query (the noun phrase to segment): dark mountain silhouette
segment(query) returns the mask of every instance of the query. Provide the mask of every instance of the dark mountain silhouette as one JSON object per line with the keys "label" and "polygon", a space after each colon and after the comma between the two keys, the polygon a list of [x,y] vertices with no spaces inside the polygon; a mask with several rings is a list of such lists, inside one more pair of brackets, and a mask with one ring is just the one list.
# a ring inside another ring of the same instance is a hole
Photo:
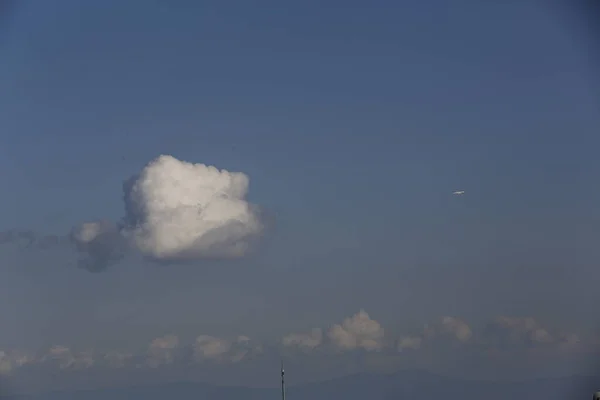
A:
{"label": "dark mountain silhouette", "polygon": [[[580,376],[531,380],[518,382],[503,382],[464,380],[440,376],[420,371],[403,372],[387,375],[361,374],[353,375],[322,382],[301,385],[288,388],[287,395],[288,400],[314,400],[337,399],[351,400],[380,399],[403,399],[490,400],[529,400],[535,398],[547,400],[582,399],[591,399],[592,393],[600,388],[600,378]],[[250,400],[279,399],[279,388],[260,388],[226,387],[200,383],[187,383],[181,382],[153,385],[111,388],[85,391],[55,392],[31,395],[9,396],[4,399],[18,400],[132,400],[195,399],[228,400],[239,399]]]}

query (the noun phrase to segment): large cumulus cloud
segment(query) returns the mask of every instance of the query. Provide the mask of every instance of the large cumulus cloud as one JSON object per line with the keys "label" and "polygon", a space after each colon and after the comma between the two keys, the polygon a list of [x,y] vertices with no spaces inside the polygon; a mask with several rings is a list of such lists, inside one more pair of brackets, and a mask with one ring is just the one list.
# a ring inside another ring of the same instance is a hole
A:
{"label": "large cumulus cloud", "polygon": [[74,229],[71,238],[78,250],[86,255],[80,266],[93,271],[101,270],[121,259],[129,248],[136,250],[146,257],[156,261],[167,262],[196,260],[210,258],[236,258],[246,255],[263,231],[264,226],[259,209],[245,200],[249,186],[249,178],[243,173],[217,169],[216,167],[182,161],[167,155],[161,155],[146,165],[140,173],[124,182],[125,217],[118,224],[105,221],[86,222]]}
{"label": "large cumulus cloud", "polygon": [[140,251],[147,256],[160,260],[194,259],[208,257],[241,257],[248,251],[251,240],[262,231],[262,225],[256,209],[244,200],[248,190],[249,180],[245,174],[230,172],[201,164],[194,164],[180,161],[170,156],[160,156],[146,166],[136,178],[126,183],[125,190],[127,233]]}
{"label": "large cumulus cloud", "polygon": [[99,272],[118,262],[131,251],[136,251],[152,261],[169,263],[205,259],[232,259],[246,256],[261,237],[265,229],[265,219],[261,209],[245,200],[249,187],[249,177],[243,173],[230,171],[203,164],[186,162],[169,155],[161,155],[147,164],[139,173],[126,180],[123,185],[123,195],[125,214],[121,220],[115,222],[103,219],[88,221],[74,227],[68,236],[43,235],[30,230],[11,229],[0,233],[0,244],[14,243],[23,248],[46,248],[70,243],[81,256],[77,266],[92,272]]}

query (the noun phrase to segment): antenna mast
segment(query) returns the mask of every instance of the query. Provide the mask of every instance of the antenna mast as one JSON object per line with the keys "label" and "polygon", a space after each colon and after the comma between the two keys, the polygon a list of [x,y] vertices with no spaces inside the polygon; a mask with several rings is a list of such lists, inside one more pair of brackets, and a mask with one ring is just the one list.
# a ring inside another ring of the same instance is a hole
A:
{"label": "antenna mast", "polygon": [[285,389],[284,374],[284,370],[283,359],[281,362],[281,399],[284,400],[285,400]]}

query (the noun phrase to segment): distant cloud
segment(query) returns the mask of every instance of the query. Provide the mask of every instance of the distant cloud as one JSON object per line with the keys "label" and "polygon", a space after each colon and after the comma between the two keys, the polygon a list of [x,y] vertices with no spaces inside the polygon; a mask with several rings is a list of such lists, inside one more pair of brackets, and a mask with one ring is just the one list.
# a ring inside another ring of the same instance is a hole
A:
{"label": "distant cloud", "polygon": [[466,343],[470,341],[473,335],[473,332],[470,326],[463,320],[459,318],[450,316],[444,316],[433,324],[426,324],[423,329],[423,332],[421,336],[413,337],[413,339],[419,338],[421,339],[420,343],[429,342],[446,337],[448,337],[461,343]]}
{"label": "distant cloud", "polygon": [[446,332],[452,335],[457,339],[462,342],[468,342],[472,335],[471,329],[467,323],[462,320],[458,318],[448,316],[441,319],[442,329]]}
{"label": "distant cloud", "polygon": [[92,350],[88,350],[79,352],[74,352],[68,347],[61,345],[55,345],[49,349],[48,353],[43,356],[41,360],[42,363],[49,362],[56,364],[61,369],[83,369],[91,367],[94,365],[94,354]]}
{"label": "distant cloud", "polygon": [[401,352],[407,349],[413,350],[417,350],[420,348],[423,341],[423,337],[407,336],[405,337],[401,337],[398,341],[397,346],[397,350]]}
{"label": "distant cloud", "polygon": [[148,352],[147,365],[154,368],[167,364],[172,364],[175,360],[175,351],[179,345],[179,339],[176,335],[170,334],[159,338],[154,339],[149,345]]}
{"label": "distant cloud", "polygon": [[263,351],[261,345],[253,345],[250,338],[242,335],[238,336],[236,340],[232,340],[206,335],[201,335],[197,337],[193,346],[194,355],[194,359],[199,362],[207,360],[222,362],[231,362],[236,363],[241,361],[251,354],[257,354]]}
{"label": "distant cloud", "polygon": [[561,357],[580,357],[595,356],[599,349],[596,345],[596,337],[589,337],[584,341],[578,334],[549,328],[533,317],[525,317],[500,316],[492,320],[478,333],[477,342],[481,351],[498,362],[504,362],[513,363],[517,360],[540,360],[565,359]]}
{"label": "distant cloud", "polygon": [[318,328],[313,328],[310,332],[302,333],[293,333],[286,336],[282,339],[282,344],[287,347],[296,346],[303,349],[308,350],[313,349],[321,345],[323,338],[323,334],[322,329]]}
{"label": "distant cloud", "polygon": [[0,351],[0,375],[5,374],[7,374],[11,372],[13,367],[13,363],[11,358],[9,356],[5,351]]}
{"label": "distant cloud", "polygon": [[[457,317],[446,316],[426,325],[421,334],[401,334],[393,338],[384,336],[384,329],[378,321],[371,319],[367,311],[361,310],[355,314],[332,326],[325,336],[322,329],[314,328],[308,331],[286,335],[278,341],[286,348],[297,348],[314,357],[336,357],[348,352],[364,350],[386,362],[394,363],[408,352],[411,356],[428,358],[442,356],[445,347],[487,357],[492,356],[498,359],[517,360],[519,356],[548,356],[591,352],[597,343],[591,340],[584,345],[577,334],[551,331],[532,318],[502,316],[495,318],[481,330],[475,330],[465,321]],[[67,371],[95,368],[156,368],[185,365],[190,362],[209,366],[213,363],[224,365],[246,362],[262,355],[273,355],[270,351],[279,351],[273,342],[265,351],[263,345],[244,335],[223,337],[200,334],[190,343],[182,343],[176,334],[168,334],[156,338],[149,343],[146,350],[140,353],[112,350],[100,352],[89,349],[81,351],[62,345],[56,345],[37,355],[20,351],[0,349],[0,374],[12,374],[23,366],[44,367]],[[310,352],[321,347],[335,351]],[[461,346],[452,346],[453,341]]]}
{"label": "distant cloud", "polygon": [[383,346],[384,330],[378,322],[370,318],[367,312],[360,310],[357,314],[344,320],[342,324],[337,324],[331,327],[327,335],[334,345],[341,349],[348,350],[353,350],[358,348],[362,348],[366,350],[380,350]]}
{"label": "distant cloud", "polygon": [[[370,318],[369,314],[365,310],[361,310],[352,316],[347,318],[340,324],[333,325],[327,332],[329,343],[339,350],[349,351],[359,349],[370,351],[378,351],[383,349],[394,342],[385,340],[385,331],[379,322]],[[456,317],[442,317],[436,324],[425,326],[421,335],[402,336],[395,341],[396,351],[411,350],[418,350],[426,342],[447,335],[462,343],[468,342],[473,336],[472,330],[466,322]],[[311,332],[293,333],[283,337],[282,344],[286,347],[296,347],[306,350],[311,350],[323,344],[322,331],[318,328],[314,328]]]}
{"label": "distant cloud", "polygon": [[17,350],[12,350],[8,351],[4,350],[0,350],[0,374],[6,374],[10,373],[14,370],[27,365],[39,362],[33,354]]}
{"label": "distant cloud", "polygon": [[216,359],[220,357],[231,349],[231,344],[229,341],[211,336],[206,335],[202,335],[197,337],[194,346],[194,353],[196,360],[211,359]]}
{"label": "distant cloud", "polygon": [[133,359],[133,354],[125,352],[116,351],[112,350],[114,351],[110,351],[103,355],[103,359],[107,366],[115,368],[123,368]]}
{"label": "distant cloud", "polygon": [[12,359],[12,364],[16,366],[17,367],[21,367],[30,364],[34,363],[36,360],[35,355],[29,353],[16,350],[13,350],[10,355]]}
{"label": "distant cloud", "polygon": [[26,230],[11,230],[0,233],[0,244],[19,243],[25,248],[38,247],[43,248],[63,243],[69,238],[78,252],[85,256],[78,262],[80,267],[92,272],[99,272],[120,261],[131,248],[149,259],[160,262],[171,262],[207,259],[231,259],[246,256],[260,238],[265,229],[265,219],[259,208],[245,200],[249,185],[249,178],[241,172],[231,172],[202,164],[195,164],[179,160],[169,155],[161,155],[149,163],[136,175],[126,180],[123,185],[125,212],[123,219],[117,223],[105,220],[89,221],[74,227],[68,238],[42,235]]}
{"label": "distant cloud", "polygon": [[499,316],[487,325],[483,335],[483,339],[492,346],[500,348],[531,347],[552,344],[556,340],[551,333],[536,320],[530,317],[517,317]]}
{"label": "distant cloud", "polygon": [[569,348],[581,344],[582,342],[581,338],[576,334],[572,333],[563,333],[559,335],[558,340],[558,344],[563,348]]}

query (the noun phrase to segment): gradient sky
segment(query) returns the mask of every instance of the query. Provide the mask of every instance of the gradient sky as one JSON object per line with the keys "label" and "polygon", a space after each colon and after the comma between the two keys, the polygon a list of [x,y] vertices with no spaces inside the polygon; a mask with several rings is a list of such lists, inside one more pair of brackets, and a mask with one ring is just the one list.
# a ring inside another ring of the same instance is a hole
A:
{"label": "gradient sky", "polygon": [[[598,243],[600,89],[590,39],[574,19],[531,2],[419,1],[304,1],[296,3],[231,1],[178,2],[116,1],[87,2],[65,0],[49,2],[22,2],[13,9],[0,36],[0,182],[1,191],[0,230],[29,229],[45,234],[66,235],[74,225],[96,217],[116,220],[123,215],[122,182],[160,154],[246,173],[250,179],[249,200],[267,209],[276,223],[257,257],[228,263],[205,262],[182,266],[131,261],[94,275],[76,268],[72,254],[61,249],[28,251],[6,246],[0,251],[0,321],[11,321],[0,331],[0,346],[42,347],[50,344],[144,346],[153,338],[171,332],[190,337],[206,332],[276,339],[281,334],[335,323],[363,308],[389,329],[413,327],[444,315],[459,315],[477,324],[499,315],[530,315],[568,330],[591,332],[598,327],[594,319],[600,250]],[[451,196],[458,188],[467,191],[464,197]]]}

